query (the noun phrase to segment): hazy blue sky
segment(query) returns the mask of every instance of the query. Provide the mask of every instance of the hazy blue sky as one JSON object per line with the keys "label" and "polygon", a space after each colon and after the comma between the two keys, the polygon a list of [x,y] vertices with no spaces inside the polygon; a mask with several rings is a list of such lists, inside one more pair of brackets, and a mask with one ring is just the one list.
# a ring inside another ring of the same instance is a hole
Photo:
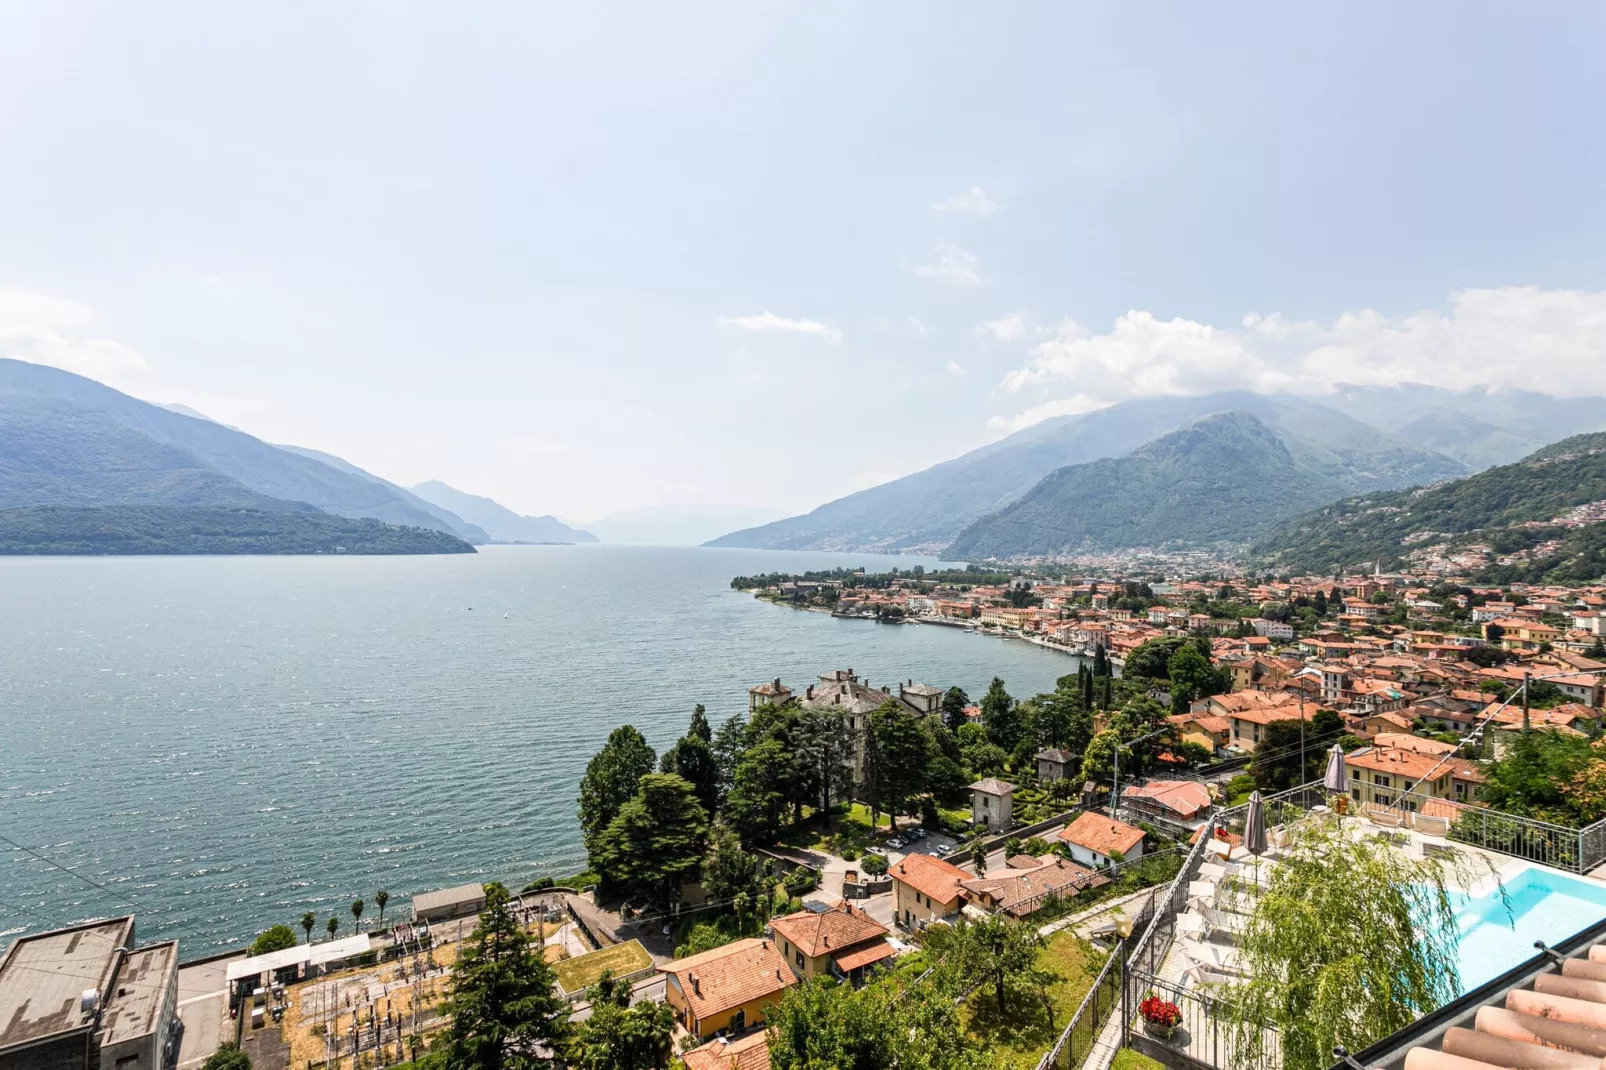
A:
{"label": "hazy blue sky", "polygon": [[1039,418],[1138,395],[1239,386],[1317,390],[1334,381],[1516,384],[1557,392],[1606,392],[1606,9],[1597,4],[863,4],[560,5],[79,2],[0,3],[0,353],[62,365],[152,400],[181,401],[266,438],[327,449],[399,482],[438,478],[526,510],[584,519],[632,506],[697,500],[800,508],[949,457]]}

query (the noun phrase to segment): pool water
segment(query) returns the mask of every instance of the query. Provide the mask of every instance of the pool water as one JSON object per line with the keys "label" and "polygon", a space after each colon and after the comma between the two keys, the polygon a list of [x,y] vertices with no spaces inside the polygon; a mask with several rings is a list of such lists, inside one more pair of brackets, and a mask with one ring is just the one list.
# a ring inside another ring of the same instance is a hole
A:
{"label": "pool water", "polygon": [[1532,943],[1540,939],[1550,946],[1606,918],[1606,884],[1528,866],[1505,879],[1506,900],[1494,886],[1475,898],[1459,897],[1456,906],[1457,927],[1461,935],[1459,950],[1461,992],[1470,991],[1537,954]]}

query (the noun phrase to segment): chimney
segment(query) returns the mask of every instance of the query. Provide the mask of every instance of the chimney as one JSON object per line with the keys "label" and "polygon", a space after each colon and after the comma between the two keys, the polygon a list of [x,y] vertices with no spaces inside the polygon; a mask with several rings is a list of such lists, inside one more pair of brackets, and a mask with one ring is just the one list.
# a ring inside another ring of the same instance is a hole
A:
{"label": "chimney", "polygon": [[697,974],[694,972],[689,975],[691,982],[694,994],[700,996],[700,980]]}
{"label": "chimney", "polygon": [[814,692],[814,686],[815,685],[811,684],[807,686],[806,695],[808,699],[812,700]]}
{"label": "chimney", "polygon": [[781,689],[781,679],[778,677],[773,680],[774,689],[778,694]]}

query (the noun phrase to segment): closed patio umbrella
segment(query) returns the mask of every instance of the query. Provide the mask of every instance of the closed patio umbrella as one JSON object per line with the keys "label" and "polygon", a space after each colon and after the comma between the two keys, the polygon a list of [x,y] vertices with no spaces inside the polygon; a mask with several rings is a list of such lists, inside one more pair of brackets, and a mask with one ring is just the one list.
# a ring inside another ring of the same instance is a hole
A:
{"label": "closed patio umbrella", "polygon": [[1263,801],[1259,792],[1255,790],[1248,800],[1243,837],[1245,849],[1257,858],[1268,849],[1267,834]]}
{"label": "closed patio umbrella", "polygon": [[1340,744],[1335,743],[1331,749],[1323,780],[1325,788],[1332,792],[1341,793],[1348,790],[1346,769],[1343,750]]}

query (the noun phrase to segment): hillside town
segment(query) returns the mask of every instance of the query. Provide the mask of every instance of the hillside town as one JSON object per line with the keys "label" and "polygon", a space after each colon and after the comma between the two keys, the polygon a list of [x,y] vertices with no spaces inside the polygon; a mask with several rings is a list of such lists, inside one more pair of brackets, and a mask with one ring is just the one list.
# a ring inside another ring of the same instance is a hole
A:
{"label": "hillside town", "polygon": [[[188,1070],[232,1050],[265,1066],[379,1066],[404,1059],[451,1065],[473,978],[493,932],[515,941],[542,1009],[528,1024],[530,1045],[569,1066],[610,1068],[622,1042],[649,1046],[632,1066],[753,1067],[793,1063],[801,1025],[822,1028],[859,1005],[883,1007],[889,1030],[957,1056],[930,1066],[1031,1065],[1070,1046],[1078,1062],[1132,1048],[1166,1066],[1167,1053],[1224,1069],[1238,1060],[1161,1029],[1147,1035],[1088,993],[1143,984],[1164,1019],[1202,1013],[1209,991],[1255,982],[1258,866],[1293,866],[1312,842],[1420,883],[1447,849],[1471,853],[1503,881],[1560,880],[1606,887],[1606,759],[1599,751],[1606,684],[1606,587],[1482,587],[1402,573],[1293,578],[1003,575],[970,572],[788,577],[749,586],[770,600],[851,615],[969,628],[1077,654],[1053,692],[1017,700],[998,679],[983,696],[910,678],[874,682],[850,667],[751,684],[736,715],[716,728],[698,705],[684,736],[660,755],[629,724],[616,729],[588,767],[578,795],[589,870],[512,891],[493,881],[414,895],[410,905],[363,928],[361,901],[352,905],[353,936],[276,926],[245,952],[184,965],[173,942],[138,946],[133,916],[17,939],[0,962],[0,1005],[18,1008],[0,1038],[0,1053],[100,1045],[98,1051]],[[38,969],[57,974],[94,1012],[30,1012]],[[1111,974],[1136,946],[1150,957],[1146,973]],[[909,1018],[958,992],[960,1013]],[[1045,999],[1020,987],[1031,975]]]}

